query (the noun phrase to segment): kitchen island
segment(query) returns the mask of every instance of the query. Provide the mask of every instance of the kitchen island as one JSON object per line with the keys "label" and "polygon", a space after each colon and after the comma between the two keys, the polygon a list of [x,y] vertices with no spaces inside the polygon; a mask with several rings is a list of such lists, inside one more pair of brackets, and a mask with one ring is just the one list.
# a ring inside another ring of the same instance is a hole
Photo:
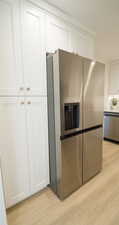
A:
{"label": "kitchen island", "polygon": [[104,139],[110,141],[114,142],[119,144],[119,111],[117,110],[108,110],[104,112]]}

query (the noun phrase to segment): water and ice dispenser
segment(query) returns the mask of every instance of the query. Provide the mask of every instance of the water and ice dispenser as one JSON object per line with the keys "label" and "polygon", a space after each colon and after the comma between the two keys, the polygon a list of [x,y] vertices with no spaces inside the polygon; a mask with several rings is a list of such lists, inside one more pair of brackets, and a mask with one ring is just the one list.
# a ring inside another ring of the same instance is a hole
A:
{"label": "water and ice dispenser", "polygon": [[65,124],[65,130],[67,130],[79,128],[80,124],[80,103],[66,103],[65,105],[64,103],[64,108]]}

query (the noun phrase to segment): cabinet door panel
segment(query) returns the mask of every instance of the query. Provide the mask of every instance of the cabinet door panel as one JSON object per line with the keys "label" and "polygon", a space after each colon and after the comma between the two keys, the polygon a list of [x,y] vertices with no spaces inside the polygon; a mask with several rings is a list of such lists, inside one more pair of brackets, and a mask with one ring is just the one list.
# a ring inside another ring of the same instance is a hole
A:
{"label": "cabinet door panel", "polygon": [[48,132],[47,125],[48,127],[47,116],[47,97],[37,98],[31,97],[33,98],[28,98],[26,99],[27,115],[27,123],[28,139],[29,159],[30,167],[30,171],[31,193],[34,193],[40,190],[46,186],[49,182],[49,173],[48,148]]}
{"label": "cabinet door panel", "polygon": [[23,199],[27,197],[28,191],[28,172],[27,167],[28,169],[27,154],[26,132],[25,110],[25,106],[23,105],[24,99],[25,98],[22,98],[18,99],[13,97],[11,98],[1,98],[0,101],[0,122],[1,126],[0,133],[0,142],[1,162],[2,166],[3,178],[5,190],[6,203],[7,207],[9,207],[15,204]]}
{"label": "cabinet door panel", "polygon": [[23,79],[21,69],[21,65],[20,50],[21,52],[20,45],[20,34],[18,28],[19,30],[19,14],[18,9],[19,5],[17,0],[13,2],[14,1],[8,1],[2,0],[4,1],[0,1],[0,95],[18,95],[22,94],[21,91],[20,87],[24,86],[23,85]]}
{"label": "cabinet door panel", "polygon": [[89,36],[82,33],[74,28],[72,28],[71,33],[71,52],[73,52],[80,55],[81,56],[85,57],[94,58],[94,41],[92,37],[89,37]]}
{"label": "cabinet door panel", "polygon": [[65,23],[62,22],[62,20],[59,20],[55,17],[48,16],[47,19],[47,51],[49,52],[53,52],[57,50],[57,49],[61,49],[64,50],[69,51],[69,48],[70,44],[69,39],[70,35],[69,30]]}
{"label": "cabinet door panel", "polygon": [[6,214],[5,209],[5,205],[3,191],[2,174],[1,176],[1,167],[0,170],[0,225],[4,225],[2,224],[7,225]]}
{"label": "cabinet door panel", "polygon": [[31,4],[27,4],[24,10],[23,21],[23,46],[24,66],[24,78],[26,90],[26,94],[29,95],[46,95],[46,55],[44,46],[44,42],[45,38],[44,31],[45,24],[44,23],[44,17],[42,13],[37,9],[33,8]]}

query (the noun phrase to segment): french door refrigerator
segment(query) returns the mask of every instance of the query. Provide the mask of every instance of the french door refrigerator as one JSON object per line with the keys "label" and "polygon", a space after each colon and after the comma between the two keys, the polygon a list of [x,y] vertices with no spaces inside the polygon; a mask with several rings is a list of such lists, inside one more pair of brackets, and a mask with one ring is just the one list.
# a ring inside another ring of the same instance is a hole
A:
{"label": "french door refrigerator", "polygon": [[49,137],[49,147],[50,169],[50,186],[60,199],[63,199],[68,196],[77,189],[94,176],[101,171],[102,165],[102,128],[103,118],[104,74],[104,65],[102,64],[62,50],[58,50],[53,54],[47,54],[47,79],[48,101],[48,115]]}

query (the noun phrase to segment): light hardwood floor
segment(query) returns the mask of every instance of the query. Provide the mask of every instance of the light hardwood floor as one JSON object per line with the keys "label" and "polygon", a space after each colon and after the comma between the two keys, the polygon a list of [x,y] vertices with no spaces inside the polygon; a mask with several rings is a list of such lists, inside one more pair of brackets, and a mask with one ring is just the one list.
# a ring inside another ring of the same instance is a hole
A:
{"label": "light hardwood floor", "polygon": [[25,201],[16,206],[8,211],[8,217],[9,225],[119,225],[119,145],[113,144],[108,142],[104,142],[104,152],[103,169],[101,173],[77,191],[64,201],[62,202],[55,196],[49,188],[46,189],[40,193]]}

